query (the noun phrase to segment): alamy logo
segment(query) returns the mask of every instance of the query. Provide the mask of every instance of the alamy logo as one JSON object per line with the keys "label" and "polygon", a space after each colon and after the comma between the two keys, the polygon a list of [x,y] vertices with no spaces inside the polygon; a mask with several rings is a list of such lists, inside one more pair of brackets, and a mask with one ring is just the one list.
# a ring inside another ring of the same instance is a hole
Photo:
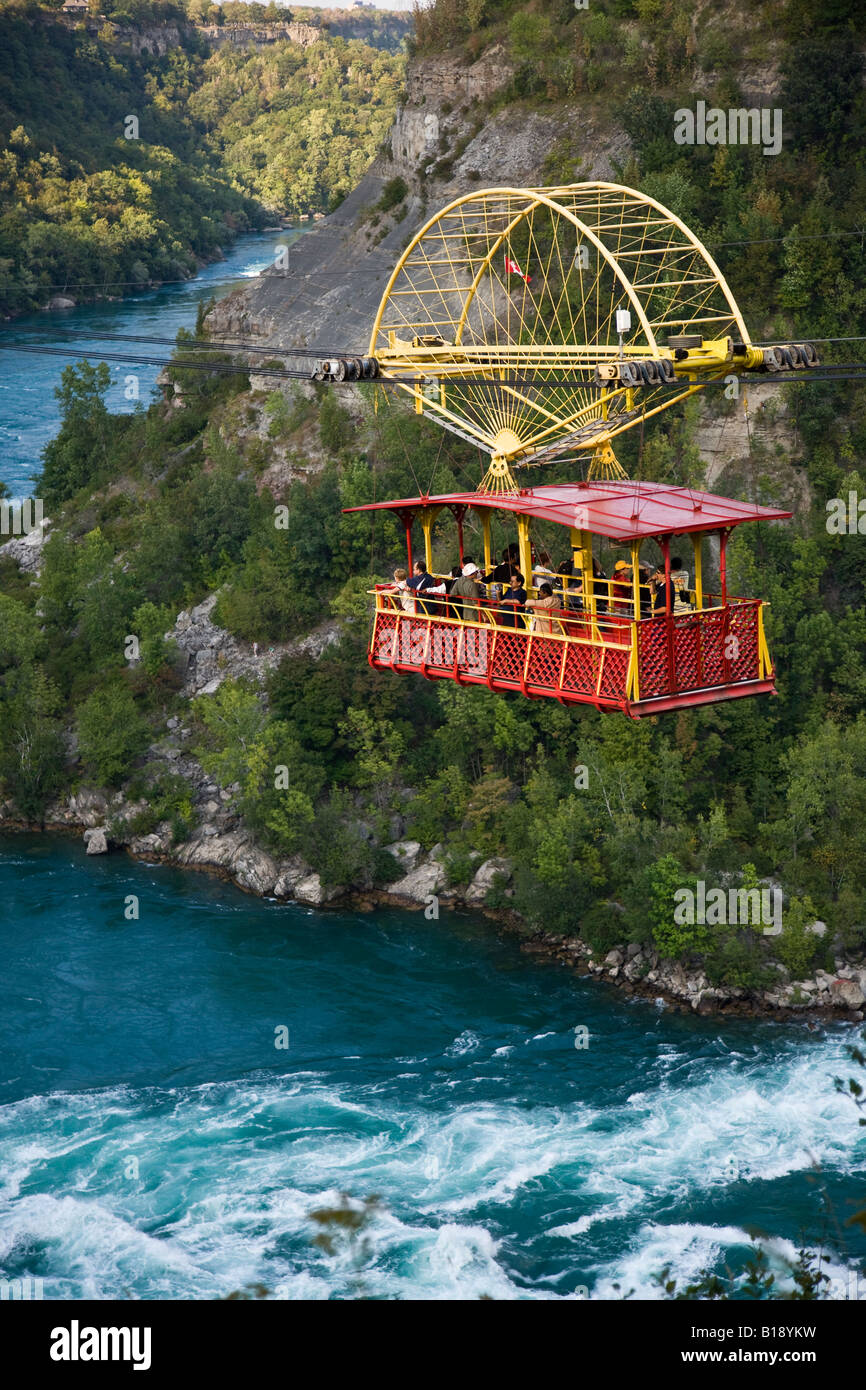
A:
{"label": "alamy logo", "polygon": [[50,1358],[56,1361],[132,1361],[134,1370],[148,1370],[151,1365],[151,1327],[80,1327],[78,1320],[72,1320],[70,1327],[55,1327],[51,1333]]}
{"label": "alamy logo", "polygon": [[849,490],[847,500],[840,498],[829,499],[826,503],[827,518],[826,523],[826,530],[830,535],[852,534],[850,535],[866,534],[866,499],[860,499],[855,490]]}
{"label": "alamy logo", "polygon": [[457,631],[435,627],[429,635],[426,627],[419,624],[413,624],[407,619],[400,619],[392,634],[388,634],[383,645],[382,658],[387,661],[409,665],[427,664],[436,667],[450,669],[456,664],[477,674],[486,675],[488,659],[487,629],[479,630],[471,627]]}
{"label": "alamy logo", "polygon": [[26,536],[43,525],[43,504],[41,499],[26,498],[22,500],[0,500],[0,535],[11,535]]}
{"label": "alamy logo", "polygon": [[44,1300],[44,1282],[41,1277],[32,1279],[28,1276],[20,1279],[0,1280],[0,1301],[17,1301]]}
{"label": "alamy logo", "polygon": [[761,926],[764,935],[775,936],[782,932],[782,893],[780,889],[712,888],[708,890],[704,881],[700,880],[696,882],[696,891],[689,888],[675,890],[674,922],[679,925],[742,925]]}
{"label": "alamy logo", "polygon": [[764,156],[780,154],[782,145],[782,110],[778,108],[742,108],[725,110],[721,108],[707,108],[704,100],[698,100],[695,110],[680,108],[674,112],[674,141],[681,145],[762,145]]}

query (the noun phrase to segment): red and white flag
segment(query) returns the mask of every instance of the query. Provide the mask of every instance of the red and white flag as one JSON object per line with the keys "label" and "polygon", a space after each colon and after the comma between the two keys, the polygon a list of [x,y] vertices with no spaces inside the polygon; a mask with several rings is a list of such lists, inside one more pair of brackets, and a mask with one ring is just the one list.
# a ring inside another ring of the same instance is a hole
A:
{"label": "red and white flag", "polygon": [[507,274],[515,274],[519,276],[528,284],[532,277],[523,273],[516,262],[506,255],[505,258],[505,269]]}

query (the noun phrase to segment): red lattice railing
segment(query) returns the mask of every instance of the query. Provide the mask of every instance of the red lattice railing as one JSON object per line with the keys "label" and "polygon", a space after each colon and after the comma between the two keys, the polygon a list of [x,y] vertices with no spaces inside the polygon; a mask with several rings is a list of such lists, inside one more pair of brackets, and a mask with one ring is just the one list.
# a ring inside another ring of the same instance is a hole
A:
{"label": "red lattice railing", "polygon": [[638,679],[640,700],[669,694],[692,691],[760,679],[760,600],[737,600],[724,607],[671,616],[659,615],[638,623]]}
{"label": "red lattice railing", "polygon": [[[486,683],[490,688],[520,690],[523,694],[625,707],[632,701],[643,702],[758,680],[761,675],[760,600],[735,600],[728,606],[669,616],[662,614],[634,623],[630,619],[613,615],[593,624],[589,617],[560,610],[550,614],[552,632],[532,632],[523,627],[499,626],[503,616],[487,605],[478,604],[477,621],[463,622],[449,613],[405,614],[388,592],[377,592],[377,611],[369,659],[373,665],[465,682]],[[633,682],[632,641],[637,634],[637,672]]]}

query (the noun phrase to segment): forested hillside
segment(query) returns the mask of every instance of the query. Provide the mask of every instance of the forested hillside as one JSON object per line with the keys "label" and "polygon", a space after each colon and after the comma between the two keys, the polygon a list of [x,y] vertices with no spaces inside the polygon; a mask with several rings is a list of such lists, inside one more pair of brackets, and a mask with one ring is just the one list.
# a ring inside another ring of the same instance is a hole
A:
{"label": "forested hillside", "polygon": [[185,276],[241,231],[273,221],[275,216],[322,211],[339,203],[371,160],[391,122],[402,78],[402,59],[357,41],[325,36],[307,46],[280,40],[262,50],[226,45],[213,51],[194,28],[181,26],[174,41],[161,53],[144,45],[138,52],[108,22],[95,34],[65,25],[37,7],[6,6],[0,12],[0,139],[4,147],[0,175],[0,313],[16,313],[45,303],[60,293],[82,300]]}
{"label": "forested hillside", "polygon": [[[0,572],[0,776],[21,813],[39,820],[52,800],[80,785],[122,787],[134,811],[113,829],[117,840],[152,831],[178,846],[193,838],[204,814],[190,781],[167,774],[153,746],[182,723],[185,749],[227,793],[234,813],[275,857],[300,853],[328,888],[386,884],[398,871],[383,846],[402,832],[441,852],[450,884],[465,887],[479,858],[507,857],[515,867],[514,896],[494,884],[488,904],[516,907],[530,927],[581,934],[599,953],[628,941],[651,944],[666,958],[703,960],[711,983],[753,989],[779,977],[764,938],[747,926],[707,932],[673,926],[673,889],[716,874],[747,884],[764,875],[786,889],[785,930],[772,949],[793,980],[866,942],[866,569],[863,536],[827,532],[827,500],[866,493],[866,393],[860,384],[784,386],[771,406],[786,428],[777,447],[752,434],[712,480],[719,492],[797,507],[791,524],[741,528],[728,549],[731,590],[766,597],[780,697],[731,703],[641,722],[369,671],[367,587],[402,558],[395,524],[342,515],[342,506],[415,494],[421,477],[432,493],[477,483],[480,461],[467,446],[371,394],[280,390],[238,373],[214,378],[172,369],[182,393],[127,418],[110,418],[102,402],[108,378],[87,367],[64,374],[64,429],[46,451],[41,493],[55,521],[38,586],[6,559]],[[760,7],[708,5],[697,16],[672,0],[594,0],[587,13],[563,3],[440,0],[419,19],[416,64],[458,35],[461,58],[500,45],[515,73],[510,88],[474,114],[483,124],[504,101],[526,122],[541,109],[593,99],[629,137],[621,179],[650,192],[683,216],[715,251],[756,337],[855,339],[821,346],[826,358],[860,359],[866,332],[862,48],[853,5],[782,0]],[[291,651],[259,682],[229,678],[189,706],[173,642],[164,639],[178,614],[215,592],[215,621],[249,650],[330,628],[323,656]],[[754,147],[684,148],[672,140],[673,110],[685,104],[740,101],[740,65],[764,65],[771,101],[785,112],[782,152],[770,158]],[[694,402],[617,447],[631,475],[701,484],[707,417]],[[203,121],[237,123],[226,167],[255,132],[242,98],[198,84],[191,102]],[[580,178],[580,128],[547,153],[547,180]],[[719,433],[742,404],[713,399],[708,416]],[[451,565],[453,541],[444,523],[436,534],[437,556]],[[142,637],[142,661],[130,666],[123,642],[129,632]],[[588,788],[576,789],[575,766],[592,768]],[[829,925],[826,938],[806,931],[816,914]],[[275,505],[288,506],[286,528],[274,527]],[[544,481],[555,481],[575,465],[547,468]],[[276,784],[274,767],[290,768],[289,786]]]}

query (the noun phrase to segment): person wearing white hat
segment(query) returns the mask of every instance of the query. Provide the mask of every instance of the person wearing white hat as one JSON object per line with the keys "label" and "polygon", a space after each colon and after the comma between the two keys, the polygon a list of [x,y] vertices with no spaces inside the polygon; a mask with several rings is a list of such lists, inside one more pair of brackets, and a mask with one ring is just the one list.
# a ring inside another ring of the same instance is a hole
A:
{"label": "person wearing white hat", "polygon": [[463,564],[461,577],[455,580],[449,595],[454,615],[464,621],[478,620],[478,605],[483,596],[482,586],[474,578],[479,572],[477,566],[470,560]]}

